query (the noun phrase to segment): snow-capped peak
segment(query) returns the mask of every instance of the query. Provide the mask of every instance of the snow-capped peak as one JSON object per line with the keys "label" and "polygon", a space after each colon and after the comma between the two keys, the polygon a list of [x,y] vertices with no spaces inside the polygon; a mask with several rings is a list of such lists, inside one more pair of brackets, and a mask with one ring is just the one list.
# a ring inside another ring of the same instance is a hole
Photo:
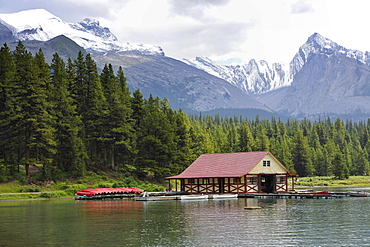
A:
{"label": "snow-capped peak", "polygon": [[49,20],[55,19],[58,23],[63,21],[59,18],[53,15],[49,12],[43,9],[32,9],[34,10],[21,11],[16,13],[6,14],[0,14],[0,19],[7,24],[12,27],[14,27],[12,31],[19,32],[30,29],[33,29],[39,27],[43,24],[49,22]]}
{"label": "snow-capped peak", "polygon": [[347,57],[355,59],[364,64],[370,65],[370,52],[364,52],[356,50],[348,49],[344,47],[339,45],[335,42],[317,33],[315,33],[309,37],[306,43],[301,46],[290,64],[290,67],[292,72],[292,76],[299,72],[303,65],[307,62],[311,55],[316,54],[324,54],[330,56],[333,54],[339,53]]}
{"label": "snow-capped peak", "polygon": [[122,43],[116,37],[108,28],[100,26],[99,21],[90,18],[86,18],[82,21],[78,23],[72,23],[66,22],[44,9],[33,9],[15,13],[7,14],[0,14],[0,23],[4,25],[10,29],[15,37],[20,40],[33,40],[46,41],[60,35],[64,35],[86,49],[90,49],[103,52],[112,51],[118,52],[123,51],[137,50],[146,54],[153,54],[164,55],[163,51],[159,46],[138,44]]}
{"label": "snow-capped peak", "polygon": [[194,59],[183,59],[183,62],[202,70],[212,75],[219,77],[240,88],[244,91],[250,94],[258,94],[270,91],[282,87],[290,85],[291,81],[289,79],[289,70],[288,66],[284,66],[276,63],[270,64],[263,60],[259,61],[252,59],[248,64],[233,66],[221,65],[211,59],[204,57],[197,57]]}
{"label": "snow-capped peak", "polygon": [[295,76],[303,67],[308,61],[313,54],[319,54],[329,56],[335,54],[339,54],[356,60],[366,65],[370,66],[370,52],[363,52],[361,51],[348,49],[317,33],[315,33],[308,38],[306,43],[301,46],[289,65],[283,65],[276,63],[270,64],[264,60],[258,61],[253,59],[247,64],[235,66],[226,66],[220,65],[208,58],[198,57],[192,60],[186,59],[182,61],[197,68],[205,71],[210,74],[223,79],[239,87],[248,93],[253,94],[259,94],[287,86],[291,85]]}

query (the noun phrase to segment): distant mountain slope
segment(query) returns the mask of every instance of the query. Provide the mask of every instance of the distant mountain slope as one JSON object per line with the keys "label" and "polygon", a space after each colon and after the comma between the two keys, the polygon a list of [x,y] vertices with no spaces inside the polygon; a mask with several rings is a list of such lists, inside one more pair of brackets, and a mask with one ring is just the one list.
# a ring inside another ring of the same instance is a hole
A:
{"label": "distant mountain slope", "polygon": [[151,94],[163,98],[167,98],[172,108],[177,109],[182,108],[185,112],[194,113],[205,112],[217,109],[227,109],[233,116],[233,109],[252,109],[252,112],[271,114],[273,111],[226,81],[174,59],[164,56],[164,53],[160,47],[149,45],[122,43],[106,28],[100,26],[98,21],[86,17],[81,23],[68,23],[53,15],[45,10],[30,10],[12,14],[0,14],[0,31],[5,39],[11,40],[10,45],[13,50],[17,43],[13,40],[22,40],[26,47],[33,53],[37,52],[39,48],[43,50],[47,61],[50,62],[53,54],[57,51],[65,60],[69,57],[75,59],[79,50],[91,53],[99,68],[102,69],[104,65],[110,63],[116,67],[123,66],[128,84],[132,91],[138,89],[147,97]]}
{"label": "distant mountain slope", "polygon": [[171,104],[175,109],[181,108],[188,112],[210,111],[216,109],[257,109],[271,113],[270,109],[257,101],[226,81],[174,59],[164,56],[146,56],[134,54],[130,53],[119,53],[102,55],[95,53],[94,58],[100,65],[110,60],[116,65],[122,65],[125,69],[125,74],[127,77],[129,86],[134,90],[139,89],[146,97],[150,94],[163,98],[167,98]]}
{"label": "distant mountain slope", "polygon": [[[45,56],[45,60],[49,63],[52,61],[53,55],[57,52],[67,63],[67,59],[70,58],[73,60],[77,58],[78,51],[82,51],[84,55],[86,53],[85,49],[77,44],[72,40],[68,38],[63,35],[54,38],[45,42],[41,41],[32,40],[22,41],[22,42],[28,50],[34,54],[41,48]],[[19,42],[13,41],[15,42],[7,42],[7,44],[11,50],[14,50],[18,43]]]}
{"label": "distant mountain slope", "polygon": [[242,112],[247,114],[258,112],[269,114],[277,113],[296,118],[338,117],[357,119],[364,119],[370,117],[370,53],[348,49],[316,33],[309,37],[306,43],[301,46],[289,65],[271,64],[265,61],[251,60],[248,64],[235,66],[224,66],[202,56],[195,59],[179,61],[165,56],[163,51],[159,46],[125,43],[121,43],[108,28],[100,26],[98,21],[87,18],[78,23],[68,23],[44,10],[30,10],[11,14],[0,14],[0,41],[9,43],[13,50],[19,39],[23,41],[28,49],[35,53],[41,47],[49,63],[54,52],[58,52],[65,60],[69,57],[75,58],[79,50],[92,54],[100,69],[106,64],[110,63],[116,67],[122,66],[132,91],[139,88],[146,97],[150,95],[167,98],[174,109],[181,108],[188,112],[230,112],[229,116]]}

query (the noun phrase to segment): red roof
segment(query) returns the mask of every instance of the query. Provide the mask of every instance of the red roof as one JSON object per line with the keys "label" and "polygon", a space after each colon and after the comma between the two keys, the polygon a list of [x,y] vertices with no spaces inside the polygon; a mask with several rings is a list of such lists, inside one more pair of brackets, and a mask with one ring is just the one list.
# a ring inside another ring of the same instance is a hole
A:
{"label": "red roof", "polygon": [[240,177],[250,172],[264,157],[270,153],[269,151],[263,151],[259,152],[251,152],[229,153],[203,154],[196,160],[185,170],[181,174],[174,176],[168,177],[165,179],[190,178],[199,178],[222,177]]}

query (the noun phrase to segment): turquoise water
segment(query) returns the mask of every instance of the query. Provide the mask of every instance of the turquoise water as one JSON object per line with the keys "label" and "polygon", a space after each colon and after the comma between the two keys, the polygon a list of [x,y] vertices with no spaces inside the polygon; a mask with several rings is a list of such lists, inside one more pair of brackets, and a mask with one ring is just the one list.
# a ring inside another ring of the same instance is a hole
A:
{"label": "turquoise water", "polygon": [[[243,198],[237,199],[186,201],[160,201],[138,202],[130,200],[94,201],[56,200],[36,201],[0,201],[0,246],[370,246],[370,233],[369,208],[370,198],[355,198],[350,197],[337,199],[277,199],[271,198],[263,199]],[[244,206],[260,206],[259,210],[245,210]]]}

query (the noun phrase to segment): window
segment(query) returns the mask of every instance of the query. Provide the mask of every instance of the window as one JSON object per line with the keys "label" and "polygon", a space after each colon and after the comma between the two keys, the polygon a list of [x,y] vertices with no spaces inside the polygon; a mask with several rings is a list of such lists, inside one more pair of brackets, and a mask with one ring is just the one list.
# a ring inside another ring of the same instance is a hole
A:
{"label": "window", "polygon": [[247,179],[247,183],[257,183],[257,177],[248,177]]}
{"label": "window", "polygon": [[264,167],[268,166],[269,168],[270,164],[270,160],[264,160],[263,162],[263,166],[266,166]]}
{"label": "window", "polygon": [[240,184],[241,182],[241,178],[240,177],[237,177],[233,178],[234,185],[235,184]]}
{"label": "window", "polygon": [[285,177],[280,177],[280,183],[285,183]]}
{"label": "window", "polygon": [[194,179],[188,179],[189,183],[190,184],[194,184]]}
{"label": "window", "polygon": [[206,178],[203,179],[203,184],[208,184],[208,179]]}

